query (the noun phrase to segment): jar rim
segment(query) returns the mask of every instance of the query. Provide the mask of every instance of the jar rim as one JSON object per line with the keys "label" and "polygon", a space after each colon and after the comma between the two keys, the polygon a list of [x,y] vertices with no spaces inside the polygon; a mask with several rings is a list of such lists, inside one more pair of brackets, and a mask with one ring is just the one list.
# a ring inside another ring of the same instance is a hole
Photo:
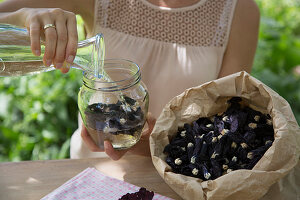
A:
{"label": "jar rim", "polygon": [[[88,88],[95,90],[112,91],[123,90],[128,88],[131,87],[136,84],[140,81],[141,77],[140,67],[135,62],[125,59],[106,59],[102,62],[104,62],[104,68],[108,65],[114,65],[127,64],[128,66],[132,66],[136,67],[136,72],[130,76],[130,77],[119,80],[113,81],[104,81],[101,79],[96,79],[92,71],[84,71],[83,74],[83,79],[84,85],[88,86]],[[96,88],[93,84],[99,84],[103,86],[105,85],[105,87]]]}

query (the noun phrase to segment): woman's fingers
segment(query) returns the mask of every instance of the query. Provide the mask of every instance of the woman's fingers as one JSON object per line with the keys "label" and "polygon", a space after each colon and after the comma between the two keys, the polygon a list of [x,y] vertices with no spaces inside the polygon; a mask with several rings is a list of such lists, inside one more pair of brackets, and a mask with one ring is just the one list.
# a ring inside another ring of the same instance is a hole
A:
{"label": "woman's fingers", "polygon": [[[44,37],[45,43],[45,50],[43,60],[45,66],[49,66],[54,62],[55,67],[59,69],[64,73],[68,72],[70,64],[72,64],[75,57],[76,56],[78,39],[77,32],[77,27],[76,18],[75,14],[58,8],[51,9],[35,8],[22,9],[24,17],[24,22],[29,31],[31,40],[31,48],[34,55],[40,56],[41,52],[40,39]],[[44,27],[49,24],[54,25],[45,28]]]}
{"label": "woman's fingers", "polygon": [[31,49],[34,54],[34,55],[39,56],[40,56],[41,52],[40,41],[40,28],[41,30],[40,23],[36,20],[31,23],[29,28],[30,36],[31,45]]}
{"label": "woman's fingers", "polygon": [[67,23],[68,35],[68,40],[66,50],[66,61],[71,64],[72,64],[76,54],[77,50],[78,38],[77,29],[77,25],[76,18],[75,14],[71,13],[68,13]]}
{"label": "woman's fingers", "polygon": [[156,120],[153,116],[152,113],[149,112],[147,115],[146,121],[147,121],[148,126],[148,130],[145,131],[147,136],[149,137],[152,132],[156,122]]}
{"label": "woman's fingers", "polygon": [[115,160],[119,160],[128,150],[129,149],[123,150],[115,150],[112,145],[109,141],[104,141],[104,148],[106,153],[111,159]]}
{"label": "woman's fingers", "polygon": [[[66,21],[63,16],[62,18],[61,16],[61,20],[57,20],[55,25],[56,25],[57,38],[56,47],[55,53],[54,64],[57,69],[60,69],[63,65],[65,60],[65,56],[66,48],[68,37],[68,31],[66,25]],[[61,15],[63,15],[62,13]]]}
{"label": "woman's fingers", "polygon": [[[44,28],[45,40],[45,46],[44,61],[46,66],[50,66],[53,61],[55,55],[57,39],[57,35],[56,28],[52,27],[50,27],[45,29]],[[48,24],[55,24],[54,20],[53,20],[48,12],[46,12],[41,15],[42,17],[43,23],[43,27]]]}
{"label": "woman's fingers", "polygon": [[81,136],[83,140],[90,150],[94,152],[102,152],[104,151],[100,149],[95,143],[89,134],[87,130],[84,125],[83,123],[82,125]]}

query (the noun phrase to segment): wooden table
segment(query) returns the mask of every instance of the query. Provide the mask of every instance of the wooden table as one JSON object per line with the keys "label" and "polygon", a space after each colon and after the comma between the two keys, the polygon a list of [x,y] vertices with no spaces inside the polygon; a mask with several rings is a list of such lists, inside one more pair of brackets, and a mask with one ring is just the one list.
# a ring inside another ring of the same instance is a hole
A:
{"label": "wooden table", "polygon": [[130,183],[142,187],[146,188],[162,195],[177,199],[181,199],[162,179],[157,172],[152,163],[151,158],[132,155],[127,155],[118,161],[113,161],[109,158],[70,159],[64,160],[31,161],[0,163],[0,199],[7,200],[32,200],[39,199],[46,195],[88,167],[94,167],[103,173],[110,176]]}

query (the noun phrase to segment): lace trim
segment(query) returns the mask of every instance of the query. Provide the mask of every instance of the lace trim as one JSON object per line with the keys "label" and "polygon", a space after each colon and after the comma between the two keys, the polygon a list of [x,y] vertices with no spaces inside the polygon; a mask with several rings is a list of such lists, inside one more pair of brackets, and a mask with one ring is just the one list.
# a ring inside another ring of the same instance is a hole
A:
{"label": "lace trim", "polygon": [[140,0],[98,0],[97,4],[96,13],[95,26],[108,28],[110,29],[137,37],[148,38],[155,40],[164,42],[181,44],[195,46],[210,46],[221,47],[226,46],[233,12],[236,0],[207,0],[191,9],[183,11],[171,12],[168,10],[161,10],[150,7],[146,5]]}

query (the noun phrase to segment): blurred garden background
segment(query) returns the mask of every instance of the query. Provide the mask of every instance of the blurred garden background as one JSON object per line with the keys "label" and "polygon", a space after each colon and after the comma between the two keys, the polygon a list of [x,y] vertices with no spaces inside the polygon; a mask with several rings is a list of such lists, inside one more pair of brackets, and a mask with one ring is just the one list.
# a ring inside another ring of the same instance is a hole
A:
{"label": "blurred garden background", "polygon": [[[72,134],[77,127],[77,118],[78,114],[77,101],[77,94],[81,85],[82,72],[78,70],[72,70],[67,74],[62,74],[58,71],[49,72],[33,76],[24,77],[0,78],[0,162],[7,161],[34,160],[60,159],[69,157],[70,139]],[[290,104],[299,124],[300,122],[300,66],[300,32],[300,1],[296,0],[256,0],[261,12],[261,17],[259,41],[252,74],[254,76],[276,91],[287,100]],[[78,29],[81,40],[84,39],[83,22],[78,16]]]}

